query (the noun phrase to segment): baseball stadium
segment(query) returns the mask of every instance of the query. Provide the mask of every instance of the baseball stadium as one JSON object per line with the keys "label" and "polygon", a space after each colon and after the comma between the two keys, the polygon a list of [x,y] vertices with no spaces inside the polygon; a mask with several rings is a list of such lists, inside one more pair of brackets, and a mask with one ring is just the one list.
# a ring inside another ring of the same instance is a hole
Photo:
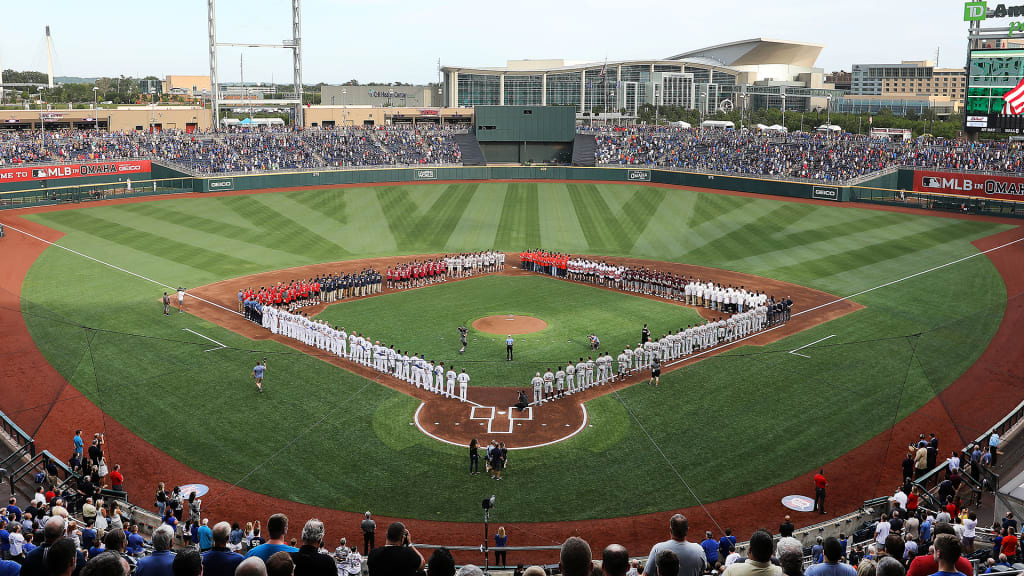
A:
{"label": "baseball stadium", "polygon": [[[21,504],[49,491],[84,528],[116,515],[145,536],[138,559],[168,547],[158,534],[174,517],[171,498],[188,508],[172,536],[174,549],[203,548],[190,530],[239,522],[237,549],[247,552],[253,524],[284,513],[292,528],[263,536],[334,551],[343,536],[358,558],[354,575],[367,568],[366,518],[375,521],[378,548],[389,525],[400,521],[425,564],[443,546],[457,563],[503,573],[534,564],[565,574],[565,541],[580,537],[595,553],[620,543],[642,569],[653,546],[670,536],[670,517],[686,516],[690,542],[713,541],[723,562],[733,553],[755,562],[754,535],[785,522],[809,566],[824,536],[867,551],[887,513],[978,516],[977,550],[1004,536],[988,527],[1022,507],[1016,425],[1024,415],[1024,230],[1020,147],[999,141],[883,140],[846,133],[763,133],[747,129],[583,123],[588,78],[609,65],[550,62],[482,69],[444,67],[447,105],[439,123],[324,124],[334,107],[308,107],[303,128],[218,128],[208,115],[194,129],[104,127],[27,125],[0,131],[0,373],[4,478]],[[757,77],[759,66],[810,74],[820,46],[753,39],[652,61],[616,62],[614,76],[659,67],[617,98],[625,109],[681,81],[688,107],[700,105],[692,69]],[[526,93],[570,95],[555,79],[577,74],[572,103],[522,102]],[[320,542],[307,542],[306,520],[321,520]],[[731,85],[713,98],[712,108],[741,88]],[[807,87],[804,108],[827,94]],[[446,113],[470,121],[444,123]]]}

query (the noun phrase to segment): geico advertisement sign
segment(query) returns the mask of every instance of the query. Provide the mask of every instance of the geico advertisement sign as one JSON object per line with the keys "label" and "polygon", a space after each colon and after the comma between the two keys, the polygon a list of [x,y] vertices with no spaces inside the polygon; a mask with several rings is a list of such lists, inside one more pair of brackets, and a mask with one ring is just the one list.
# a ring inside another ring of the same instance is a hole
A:
{"label": "geico advertisement sign", "polygon": [[976,174],[964,174],[918,171],[915,175],[915,191],[924,192],[932,192],[979,197],[987,197],[1009,199],[1020,199],[1024,194],[1024,178],[1008,176],[999,176]]}
{"label": "geico advertisement sign", "polygon": [[146,161],[95,163],[51,166],[0,169],[0,182],[16,182],[71,178],[87,176],[140,173],[151,171],[151,163]]}
{"label": "geico advertisement sign", "polygon": [[210,181],[209,186],[209,190],[218,190],[231,189],[233,186],[233,180],[220,180],[216,181]]}

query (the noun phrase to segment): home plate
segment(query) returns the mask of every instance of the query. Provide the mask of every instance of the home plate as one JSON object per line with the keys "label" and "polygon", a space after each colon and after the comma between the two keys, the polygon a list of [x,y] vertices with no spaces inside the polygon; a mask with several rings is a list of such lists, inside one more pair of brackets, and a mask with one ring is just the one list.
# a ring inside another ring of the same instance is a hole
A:
{"label": "home plate", "polygon": [[497,413],[500,415],[503,415],[507,412],[503,411],[498,411]]}
{"label": "home plate", "polygon": [[439,422],[435,422],[434,425],[438,425],[440,424]]}

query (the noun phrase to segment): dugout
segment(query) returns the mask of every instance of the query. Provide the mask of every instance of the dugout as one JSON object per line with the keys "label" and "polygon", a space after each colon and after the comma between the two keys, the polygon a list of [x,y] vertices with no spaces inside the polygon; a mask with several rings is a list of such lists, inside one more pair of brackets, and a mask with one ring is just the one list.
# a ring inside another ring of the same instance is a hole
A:
{"label": "dugout", "polygon": [[572,157],[573,143],[575,136],[575,108],[568,106],[476,106],[475,111],[475,135],[487,163],[517,163],[568,164]]}

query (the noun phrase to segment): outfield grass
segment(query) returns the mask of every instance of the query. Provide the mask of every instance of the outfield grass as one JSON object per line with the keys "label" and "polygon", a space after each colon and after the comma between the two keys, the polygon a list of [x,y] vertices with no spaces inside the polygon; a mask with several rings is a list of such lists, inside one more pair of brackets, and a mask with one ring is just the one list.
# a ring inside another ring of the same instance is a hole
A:
{"label": "outfield grass", "polygon": [[[598,518],[663,510],[697,503],[671,469],[680,470],[698,498],[705,502],[742,494],[804,473],[859,445],[932,398],[976,359],[999,325],[1006,297],[1000,277],[985,257],[976,258],[857,297],[868,308],[763,348],[746,347],[669,374],[660,389],[638,387],[588,403],[593,427],[560,445],[514,453],[506,483],[465,475],[464,450],[432,441],[410,426],[417,401],[270,341],[253,342],[186,314],[163,317],[158,308],[159,287],[52,247],[45,251],[25,279],[23,308],[30,330],[43,353],[72,384],[120,422],[191,467],[255,491],[317,505],[428,519],[478,521],[474,498],[498,494],[503,503],[498,521]],[[162,201],[37,214],[29,218],[67,233],[59,243],[170,285],[196,286],[244,274],[340,259],[490,248],[517,251],[525,247],[685,262],[767,276],[847,295],[975,253],[969,242],[1007,228],[982,222],[625,185],[482,183],[324,190]],[[470,295],[487,296],[480,279],[444,287],[430,312],[439,332],[456,339],[455,326],[470,319],[465,307]],[[573,286],[574,323],[597,316],[602,298],[615,297],[615,311],[637,299]],[[270,357],[266,395],[253,395],[248,375],[254,359]],[[371,318],[372,301],[334,306],[326,314],[347,310]],[[206,354],[209,343],[183,330],[192,329],[232,347]],[[838,336],[806,350],[806,359],[785,352],[831,334]],[[539,284],[528,292],[569,285],[541,278],[522,278]],[[431,288],[395,296],[413,301],[431,296]],[[393,324],[366,332],[406,337]],[[538,301],[530,306],[542,318],[551,313]],[[419,338],[432,333],[428,326],[410,335]],[[571,486],[577,497],[564,498],[564,486]],[[622,330],[635,333],[639,317]]]}
{"label": "outfield grass", "polygon": [[[647,322],[654,337],[702,321],[694,309],[540,276],[515,277],[489,276],[331,305],[318,316],[332,324],[367,333],[370,338],[394,345],[401,350],[422,355],[432,362],[467,370],[474,386],[527,387],[535,372],[554,371],[572,361],[598,355],[590,350],[588,335],[593,331],[601,341],[602,349],[614,357],[628,345],[634,348],[639,344],[641,327]],[[479,318],[504,314],[527,315],[543,319],[549,325],[541,331],[515,336],[515,362],[506,362],[505,335],[482,332],[472,328],[472,321]],[[457,329],[461,324],[469,328],[467,351],[461,355]]]}

